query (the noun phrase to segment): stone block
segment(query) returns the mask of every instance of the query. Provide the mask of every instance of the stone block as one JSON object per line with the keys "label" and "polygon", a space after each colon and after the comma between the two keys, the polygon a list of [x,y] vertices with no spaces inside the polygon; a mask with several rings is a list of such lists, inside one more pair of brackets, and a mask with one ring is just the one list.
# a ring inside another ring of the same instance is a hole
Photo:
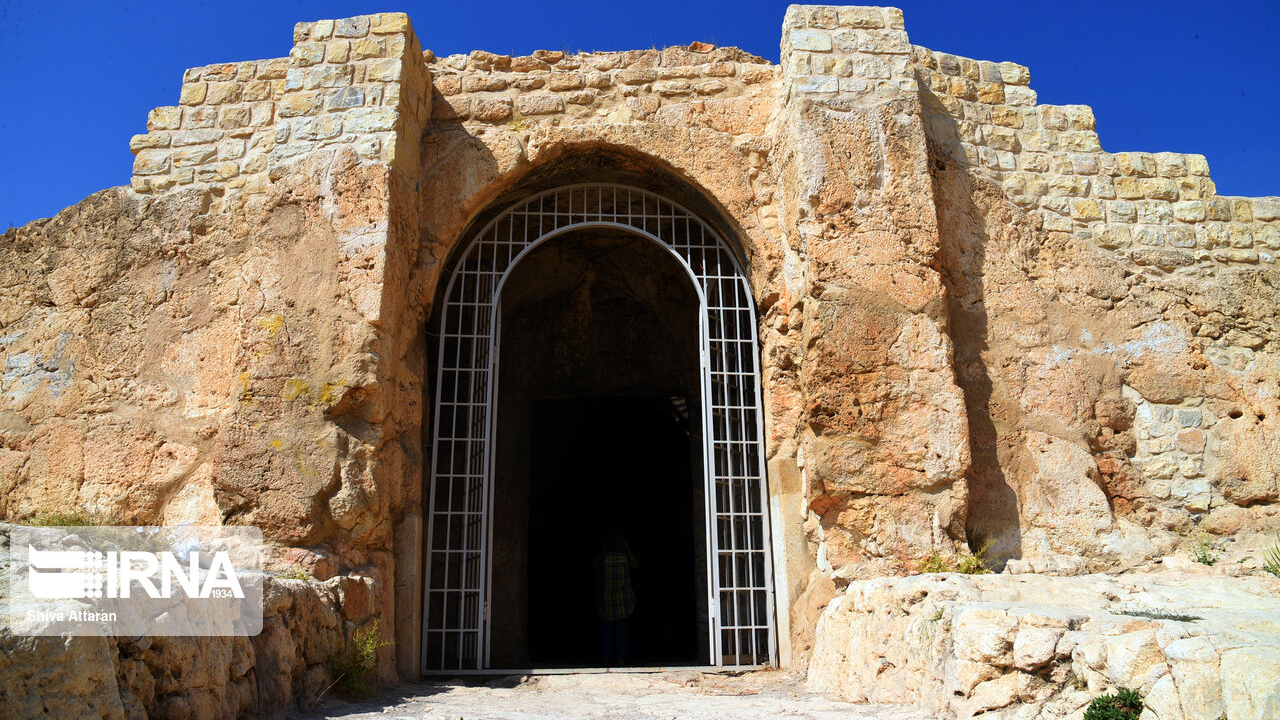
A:
{"label": "stone block", "polygon": [[1073,199],[1070,205],[1072,218],[1079,222],[1088,222],[1100,220],[1103,218],[1102,210],[1097,201],[1089,199]]}
{"label": "stone block", "polygon": [[506,90],[508,86],[508,81],[503,77],[488,75],[477,75],[468,77],[464,81],[464,87],[467,92],[496,92]]}
{"label": "stone block", "polygon": [[828,52],[832,51],[832,39],[830,33],[817,30],[799,30],[791,33],[789,38],[792,51]]}
{"label": "stone block", "polygon": [[384,40],[372,37],[368,37],[351,43],[351,60],[356,61],[374,58],[381,58],[385,56],[385,49]]}
{"label": "stone block", "polygon": [[511,72],[528,72],[545,71],[550,69],[550,65],[544,61],[531,56],[512,57],[511,68]]}
{"label": "stone block", "polygon": [[1197,201],[1184,201],[1173,203],[1173,214],[1176,219],[1183,222],[1199,222],[1205,219],[1205,207],[1203,202]]}
{"label": "stone block", "polygon": [[564,108],[563,98],[558,95],[546,94],[524,96],[517,98],[517,105],[521,114],[526,115],[542,115],[563,112]]}
{"label": "stone block", "polygon": [[1000,63],[1000,80],[1008,85],[1027,85],[1032,79],[1032,74],[1028,68],[1017,63]]}
{"label": "stone block", "polygon": [[655,69],[649,68],[628,68],[619,70],[614,73],[614,80],[621,84],[628,85],[638,85],[650,83],[656,80],[657,74]]}
{"label": "stone block", "polygon": [[262,101],[271,99],[272,95],[272,85],[270,81],[264,80],[256,80],[246,84],[243,91],[243,99],[247,101]]}
{"label": "stone block", "polygon": [[168,151],[155,149],[143,149],[138,152],[135,158],[132,171],[134,175],[155,175],[167,172],[170,168],[170,155]]}
{"label": "stone block", "polygon": [[250,124],[251,111],[249,106],[245,105],[234,105],[221,107],[219,115],[218,126],[221,129],[231,130],[246,127]]}
{"label": "stone block", "polygon": [[170,139],[167,134],[157,133],[133,135],[129,143],[130,148],[135,154],[142,149],[147,149],[169,147]]}
{"label": "stone block", "polygon": [[1171,203],[1158,200],[1142,200],[1135,203],[1138,210],[1138,222],[1162,225],[1171,225],[1173,221]]}
{"label": "stone block", "polygon": [[290,53],[291,67],[308,67],[323,62],[324,56],[326,49],[326,44],[321,42],[304,42],[294,46]]}
{"label": "stone block", "polygon": [[185,129],[204,129],[214,127],[217,117],[217,109],[210,107],[189,107],[183,110],[183,122],[182,127]]}
{"label": "stone block", "polygon": [[346,131],[357,133],[382,132],[394,130],[399,113],[393,108],[383,107],[354,108],[342,114],[345,120]]}
{"label": "stone block", "polygon": [[318,88],[333,88],[349,86],[353,81],[355,67],[349,64],[335,65],[326,64],[318,68],[309,69],[310,73],[313,69],[315,74],[308,76],[306,85],[308,89]]}
{"label": "stone block", "polygon": [[880,31],[859,31],[859,50],[866,53],[885,54],[904,54],[910,52],[910,45],[906,31],[901,30],[884,30]]}
{"label": "stone block", "polygon": [[217,151],[214,147],[202,146],[197,146],[178,151],[173,154],[173,162],[175,166],[186,167],[203,164],[214,159]]}
{"label": "stone block", "polygon": [[357,17],[346,18],[334,21],[333,36],[340,38],[361,38],[368,34],[370,29],[370,17],[366,16],[355,16]]}
{"label": "stone block", "polygon": [[695,92],[700,95],[712,95],[721,93],[727,89],[726,84],[719,80],[711,79],[700,83],[694,86]]}
{"label": "stone block", "polygon": [[1133,199],[1133,200],[1145,198],[1145,192],[1140,178],[1130,177],[1117,177],[1114,181],[1115,190],[1118,197],[1127,200]]}
{"label": "stone block", "polygon": [[798,89],[802,92],[821,94],[835,94],[840,90],[837,78],[829,76],[803,76],[799,78]]}
{"label": "stone block", "polygon": [[1261,197],[1252,200],[1252,215],[1255,220],[1266,221],[1271,221],[1280,220],[1280,197]]}
{"label": "stone block", "polygon": [[256,76],[259,80],[279,79],[283,79],[288,71],[289,65],[289,59],[273,59],[269,60],[259,61]]}
{"label": "stone block", "polygon": [[670,81],[662,81],[655,84],[653,88],[654,92],[664,97],[666,97],[691,94],[691,86],[687,80],[672,80]]}
{"label": "stone block", "polygon": [[253,127],[261,127],[270,124],[274,119],[274,103],[268,102],[260,102],[250,104],[250,125]]}
{"label": "stone block", "polygon": [[548,89],[554,91],[564,91],[578,89],[582,88],[585,83],[584,76],[580,73],[550,73],[546,78],[546,84]]}
{"label": "stone block", "polygon": [[181,88],[179,101],[181,105],[198,105],[204,102],[207,95],[207,84],[203,82],[196,82],[192,83],[185,83]]}
{"label": "stone block", "polygon": [[347,63],[351,56],[351,42],[347,40],[338,40],[327,43],[326,47],[325,60],[328,63]]}
{"label": "stone block", "polygon": [[411,26],[409,16],[404,13],[380,13],[370,17],[370,31],[376,34],[409,33]]}
{"label": "stone block", "polygon": [[332,92],[329,96],[327,107],[330,109],[344,109],[348,108],[359,107],[364,104],[365,95],[362,89],[354,87],[345,87]]}
{"label": "stone block", "polygon": [[1166,178],[1143,178],[1142,183],[1144,196],[1149,199],[1176,200],[1179,198],[1179,191],[1176,181]]}
{"label": "stone block", "polygon": [[182,130],[171,134],[171,144],[175,147],[182,147],[198,145],[211,144],[220,140],[223,136],[222,131],[211,129],[196,129],[192,130]]}
{"label": "stone block", "polygon": [[1096,236],[1099,246],[1110,249],[1122,248],[1130,245],[1131,241],[1130,230],[1127,226],[1121,225],[1116,226],[1110,225],[1104,227]]}
{"label": "stone block", "polygon": [[163,106],[155,108],[148,113],[147,122],[147,128],[149,131],[154,130],[169,130],[179,128],[181,124],[182,110],[179,106]]}
{"label": "stone block", "polygon": [[278,115],[282,118],[288,118],[312,115],[318,112],[323,102],[320,92],[309,91],[307,92],[298,92],[286,94],[279,104]]}
{"label": "stone block", "polygon": [[400,80],[402,71],[402,60],[395,58],[389,58],[370,61],[365,67],[365,79],[369,82],[394,82]]}
{"label": "stone block", "polygon": [[995,82],[984,82],[977,85],[976,89],[978,102],[993,104],[1003,103],[1004,99],[1004,87],[1001,83]]}
{"label": "stone block", "polygon": [[[293,138],[306,141],[330,139],[336,137],[343,131],[343,114],[335,113],[330,113],[317,116],[293,120],[292,127]],[[351,131],[357,132],[357,130],[347,128]]]}

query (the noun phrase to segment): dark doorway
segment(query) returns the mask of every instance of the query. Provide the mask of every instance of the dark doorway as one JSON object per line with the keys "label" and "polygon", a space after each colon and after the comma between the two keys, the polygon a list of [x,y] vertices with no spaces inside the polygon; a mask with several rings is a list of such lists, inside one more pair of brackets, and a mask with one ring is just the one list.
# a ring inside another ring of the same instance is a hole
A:
{"label": "dark doorway", "polygon": [[702,528],[700,499],[695,498],[683,398],[610,398],[543,400],[535,404],[528,532],[530,657],[536,667],[601,665],[593,562],[610,530],[620,530],[639,563],[632,576],[637,607],[631,619],[629,665],[670,665],[699,662],[698,631],[699,605],[706,602],[696,596],[695,533]]}
{"label": "dark doorway", "polygon": [[610,529],[623,531],[639,563],[633,578],[638,601],[631,621],[628,666],[709,664],[708,646],[706,529],[703,500],[699,298],[683,266],[656,243],[624,232],[595,230],[565,234],[534,249],[512,272],[502,291],[499,379],[495,436],[490,668],[595,667],[602,665],[593,561]]}

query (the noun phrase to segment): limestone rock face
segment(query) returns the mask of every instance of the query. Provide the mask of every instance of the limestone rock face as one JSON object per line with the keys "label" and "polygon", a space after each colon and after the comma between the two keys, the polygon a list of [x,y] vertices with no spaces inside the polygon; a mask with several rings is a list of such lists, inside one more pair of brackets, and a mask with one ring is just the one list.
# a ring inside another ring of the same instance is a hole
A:
{"label": "limestone rock face", "polygon": [[[938,717],[1055,718],[1079,717],[1092,698],[1118,686],[1138,689],[1146,698],[1147,712],[1163,720],[1228,717],[1267,718],[1280,700],[1280,688],[1273,681],[1280,642],[1279,580],[1258,578],[1236,579],[1167,572],[1119,576],[1089,575],[1066,578],[1037,575],[974,576],[935,574],[854,582],[826,608],[818,624],[809,677],[812,689],[837,692],[857,701],[910,703]],[[1150,613],[1162,611],[1192,617],[1181,620],[1151,619]]]}

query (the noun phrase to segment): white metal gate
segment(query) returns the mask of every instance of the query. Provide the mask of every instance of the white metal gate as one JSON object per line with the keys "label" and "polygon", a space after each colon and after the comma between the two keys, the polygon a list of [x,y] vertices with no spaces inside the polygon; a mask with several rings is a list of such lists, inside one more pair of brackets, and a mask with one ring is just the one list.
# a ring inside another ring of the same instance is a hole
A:
{"label": "white metal gate", "polygon": [[560,187],[522,200],[499,214],[472,239],[452,274],[444,296],[436,389],[423,632],[423,672],[488,669],[488,627],[489,550],[492,534],[493,442],[501,293],[503,282],[521,258],[541,242],[569,231],[586,228],[619,228],[656,242],[681,261],[697,289],[701,306],[703,453],[708,545],[708,614],[711,623],[710,652],[714,664],[731,668],[775,662],[776,644],[767,498],[766,494],[755,310],[746,276],[732,251],[714,229],[680,205],[642,189],[610,184],[581,184]]}

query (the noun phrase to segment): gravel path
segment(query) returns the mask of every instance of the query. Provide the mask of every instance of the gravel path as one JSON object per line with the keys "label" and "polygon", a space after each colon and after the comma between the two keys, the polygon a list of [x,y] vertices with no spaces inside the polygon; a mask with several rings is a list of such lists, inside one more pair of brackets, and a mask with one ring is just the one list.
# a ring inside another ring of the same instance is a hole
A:
{"label": "gravel path", "polygon": [[453,680],[405,685],[358,703],[330,699],[310,713],[290,715],[295,720],[341,719],[346,720],[460,720],[564,720],[568,719],[615,720],[763,720],[775,718],[811,718],[815,720],[932,720],[904,706],[851,704],[806,691],[797,677],[781,672],[758,672],[735,676],[682,671],[669,673],[550,675],[526,678],[516,676],[491,680]]}

